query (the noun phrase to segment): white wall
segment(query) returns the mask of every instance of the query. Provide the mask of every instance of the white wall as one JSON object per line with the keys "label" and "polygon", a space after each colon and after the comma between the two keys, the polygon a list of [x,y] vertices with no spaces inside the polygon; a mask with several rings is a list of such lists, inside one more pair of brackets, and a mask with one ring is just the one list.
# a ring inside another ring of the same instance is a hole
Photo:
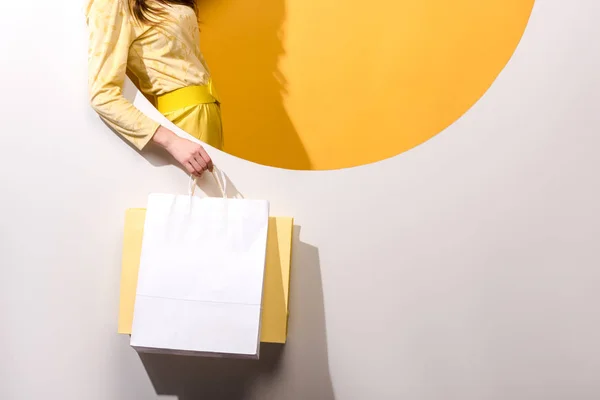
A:
{"label": "white wall", "polygon": [[0,169],[2,208],[0,223],[0,399],[155,399],[160,392],[184,400],[205,398],[278,399],[561,400],[600,399],[600,312],[600,254],[597,243],[600,232],[600,40],[600,6],[597,0],[538,0],[522,43],[510,63],[484,98],[458,122],[426,144],[390,160],[354,169],[328,172],[292,172],[258,166],[214,151],[214,157],[244,196],[269,198],[274,214],[295,216],[300,229],[294,256],[289,343],[282,349],[266,348],[259,363],[154,356],[140,360],[125,338],[115,334],[123,213],[126,207],[143,206],[149,191],[186,191],[186,176],[156,156],[143,158],[108,130],[91,111],[86,102],[86,38],[81,6],[75,2],[31,0],[4,3],[0,47],[1,126]]}

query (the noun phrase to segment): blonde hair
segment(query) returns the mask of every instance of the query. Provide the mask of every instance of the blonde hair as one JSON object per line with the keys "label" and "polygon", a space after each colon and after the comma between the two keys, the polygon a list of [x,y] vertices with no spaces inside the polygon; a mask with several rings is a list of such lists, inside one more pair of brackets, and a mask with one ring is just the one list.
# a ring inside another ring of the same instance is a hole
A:
{"label": "blonde hair", "polygon": [[196,4],[195,0],[129,0],[129,7],[133,16],[138,22],[146,24],[153,24],[159,21],[164,15],[164,7],[174,5],[183,5],[191,8],[196,12]]}

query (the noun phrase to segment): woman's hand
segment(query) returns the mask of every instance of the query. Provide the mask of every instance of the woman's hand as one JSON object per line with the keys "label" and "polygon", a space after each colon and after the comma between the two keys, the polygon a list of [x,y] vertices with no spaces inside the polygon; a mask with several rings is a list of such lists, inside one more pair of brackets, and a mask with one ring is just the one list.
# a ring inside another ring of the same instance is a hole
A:
{"label": "woman's hand", "polygon": [[213,171],[213,164],[211,159],[203,147],[196,143],[178,136],[167,128],[160,126],[155,133],[153,137],[153,142],[166,149],[187,172],[195,176],[200,177],[206,170]]}

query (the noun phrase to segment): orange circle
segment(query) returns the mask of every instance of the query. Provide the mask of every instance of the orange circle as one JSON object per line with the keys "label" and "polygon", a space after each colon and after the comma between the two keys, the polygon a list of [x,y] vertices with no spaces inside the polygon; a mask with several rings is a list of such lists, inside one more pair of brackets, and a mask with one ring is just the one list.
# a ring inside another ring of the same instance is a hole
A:
{"label": "orange circle", "polygon": [[326,170],[362,165],[395,156],[429,139],[457,120],[485,93],[511,57],[526,27],[535,0],[377,0],[369,2],[322,0],[233,0],[228,2],[200,2],[201,44],[222,97],[225,134],[225,150],[236,156],[265,165],[293,169]]}

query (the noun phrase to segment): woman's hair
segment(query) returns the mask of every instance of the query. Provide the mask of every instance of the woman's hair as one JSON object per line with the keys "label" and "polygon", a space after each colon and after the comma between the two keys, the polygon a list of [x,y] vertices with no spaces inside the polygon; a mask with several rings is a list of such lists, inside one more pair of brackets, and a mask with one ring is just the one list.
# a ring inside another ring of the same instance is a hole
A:
{"label": "woman's hair", "polygon": [[184,5],[196,10],[196,0],[129,0],[129,5],[134,18],[143,23],[150,24],[157,22],[164,13],[164,8],[160,6],[179,5]]}

